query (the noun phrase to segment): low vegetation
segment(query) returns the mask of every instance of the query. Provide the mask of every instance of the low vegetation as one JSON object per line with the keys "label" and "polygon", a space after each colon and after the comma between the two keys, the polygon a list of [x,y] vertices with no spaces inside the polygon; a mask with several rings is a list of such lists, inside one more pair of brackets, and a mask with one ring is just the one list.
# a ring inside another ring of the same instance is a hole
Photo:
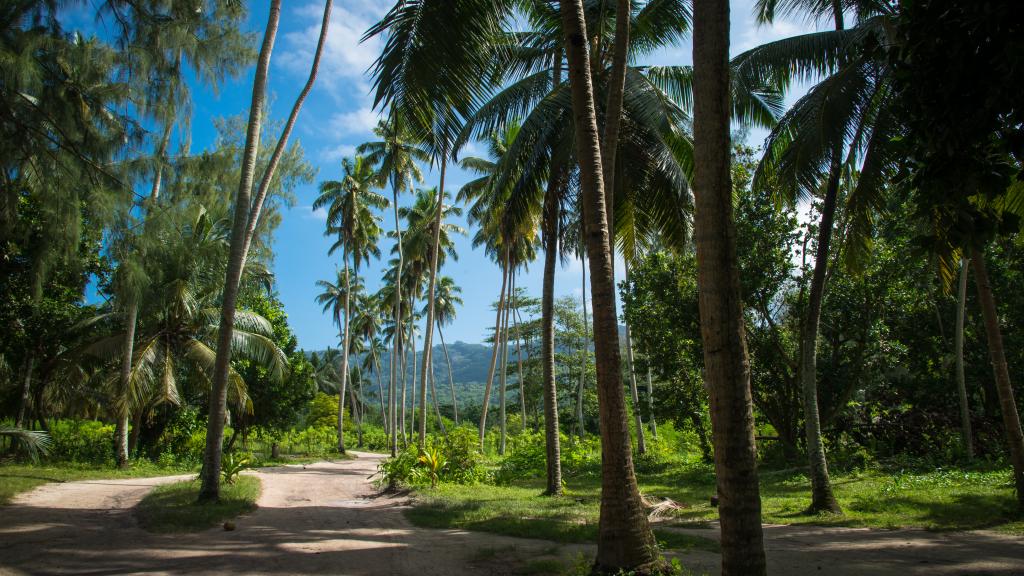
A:
{"label": "low vegetation", "polygon": [[29,491],[44,484],[86,480],[122,478],[140,478],[181,474],[190,471],[177,467],[166,467],[147,461],[136,461],[129,468],[115,469],[108,466],[86,463],[64,462],[38,465],[23,463],[10,463],[0,466],[0,505],[8,505],[17,494]]}
{"label": "low vegetation", "polygon": [[197,497],[200,486],[198,480],[190,480],[158,486],[139,503],[136,509],[136,516],[141,527],[148,531],[162,533],[191,532],[204,530],[233,519],[240,515],[255,510],[261,487],[259,479],[251,475],[243,475],[230,484],[222,484],[219,502],[197,504]]}

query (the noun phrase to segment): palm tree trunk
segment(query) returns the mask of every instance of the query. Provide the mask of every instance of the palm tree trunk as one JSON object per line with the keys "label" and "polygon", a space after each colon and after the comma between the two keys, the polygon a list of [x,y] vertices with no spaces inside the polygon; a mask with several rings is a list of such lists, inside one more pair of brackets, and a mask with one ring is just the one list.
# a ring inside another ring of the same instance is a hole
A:
{"label": "palm tree trunk", "polygon": [[579,382],[577,390],[576,415],[579,439],[585,438],[584,413],[584,396],[588,358],[589,322],[587,313],[586,266],[586,258],[585,253],[581,255],[582,275],[582,289],[583,331],[583,339],[581,349],[581,362]]}
{"label": "palm tree trunk", "polygon": [[25,363],[25,369],[18,409],[15,421],[15,428],[21,428],[25,427],[26,419],[31,396],[31,389],[32,377],[35,366],[35,355],[33,351],[29,351],[29,356]]}
{"label": "palm tree trunk", "polygon": [[[634,366],[634,356],[630,328],[627,322],[625,328],[627,371],[629,377],[629,381],[635,425],[637,433],[637,453],[642,455],[646,453],[646,443],[637,384]],[[625,270],[625,279],[628,283],[629,273],[628,263]]]}
{"label": "palm tree trunk", "polygon": [[457,401],[452,371],[452,366],[446,344],[443,335],[442,327],[438,319],[437,324],[438,334],[441,341],[444,354],[448,370],[448,375],[452,400],[454,422],[455,426],[458,426],[458,412]]}
{"label": "palm tree trunk", "polygon": [[616,0],[616,23],[611,72],[609,80],[606,113],[601,152],[603,167],[603,178],[605,185],[605,209],[609,234],[614,235],[615,214],[614,216],[616,161],[624,97],[625,74],[627,70],[631,12],[630,0]]}
{"label": "palm tree trunk", "polygon": [[508,340],[508,329],[510,312],[514,302],[515,294],[515,273],[513,269],[510,273],[511,279],[509,293],[506,298],[502,328],[497,336],[501,344],[501,353],[499,383],[499,446],[498,451],[499,455],[504,455],[506,447],[507,427],[506,408],[507,396]]}
{"label": "palm tree trunk", "polygon": [[620,369],[621,365],[616,319],[611,238],[605,206],[605,191],[602,174],[602,161],[593,90],[589,68],[586,27],[582,0],[562,0],[561,7],[568,59],[583,207],[587,251],[591,267],[591,290],[594,318],[594,339],[602,446],[602,488],[596,571],[643,570],[657,563],[657,548],[640,495],[633,468],[631,441]]}
{"label": "palm tree trunk", "polygon": [[348,246],[343,248],[345,293],[344,300],[344,311],[345,317],[343,327],[340,372],[338,430],[338,451],[342,454],[346,453],[344,438],[344,404],[349,375],[350,335],[350,324],[351,312],[350,305],[351,287],[348,257]]}
{"label": "palm tree trunk", "polygon": [[[545,252],[541,312],[542,336],[541,351],[544,385],[544,412],[546,455],[546,495],[560,495],[562,491],[560,459],[560,430],[558,418],[558,403],[555,358],[554,300],[554,284],[558,252],[559,195],[561,188],[561,175],[559,171],[553,170],[546,189],[543,222],[543,239]],[[555,60],[554,86],[559,86],[562,56],[560,49]]]}
{"label": "palm tree trunk", "polygon": [[[403,445],[405,441],[405,360],[402,342],[403,327],[402,318],[402,299],[401,294],[402,274],[404,263],[401,222],[399,214],[398,197],[399,190],[394,184],[393,178],[393,210],[395,223],[396,243],[398,255],[395,284],[395,310],[394,314],[395,328],[391,363],[392,381],[392,392],[390,396],[392,400],[391,418],[392,426],[391,451],[393,456],[397,455],[398,429],[400,429]],[[399,426],[395,426],[398,409],[396,405],[397,379],[396,363],[400,356],[401,362],[402,394],[401,421]]]}
{"label": "palm tree trunk", "polygon": [[140,437],[145,408],[138,408],[134,414],[128,444],[128,453],[131,454],[136,453]]}
{"label": "palm tree trunk", "polygon": [[120,377],[121,387],[118,400],[115,404],[117,415],[115,430],[115,461],[118,468],[124,468],[128,466],[129,454],[129,428],[130,410],[129,406],[133,357],[133,347],[137,323],[138,307],[138,300],[134,297],[128,304],[125,319],[124,352],[122,357]]}
{"label": "palm tree trunk", "polygon": [[390,435],[389,421],[384,399],[384,390],[382,384],[379,359],[375,351],[372,347],[373,343],[370,341],[372,361],[374,365],[374,370],[378,387],[378,395],[381,412],[382,427],[386,436]]}
{"label": "palm tree trunk", "polygon": [[982,309],[991,361],[1009,450],[1013,467],[1013,476],[1019,508],[1024,509],[1024,437],[1011,383],[1003,345],[997,310],[983,252],[974,248],[971,257],[979,300]]}
{"label": "palm tree trunk", "polygon": [[217,350],[212,381],[202,476],[202,484],[198,498],[201,502],[219,500],[222,440],[226,418],[227,383],[230,366],[230,351],[235,311],[245,259],[245,235],[250,215],[251,190],[255,176],[257,154],[262,126],[264,104],[266,100],[266,86],[271,54],[276,37],[281,11],[281,0],[271,0],[268,21],[256,68],[238,191],[234,203],[235,211],[231,237],[229,256],[221,306],[221,316]]}
{"label": "palm tree trunk", "polygon": [[808,305],[802,329],[801,362],[800,370],[805,418],[805,431],[812,489],[812,500],[808,513],[826,512],[841,513],[841,509],[833,494],[827,467],[827,462],[822,438],[817,389],[816,356],[819,325],[827,276],[827,272],[841,173],[840,159],[833,157],[829,177],[821,210],[813,274],[808,297]]}
{"label": "palm tree trunk", "polygon": [[[415,328],[414,313],[411,312],[409,316],[409,348],[411,359],[411,367],[410,372],[411,382],[409,402],[410,402],[409,411],[409,435],[412,436],[413,432],[417,430],[416,396],[417,394],[417,356],[415,338]],[[410,304],[410,312],[415,310],[415,300],[413,297]],[[420,390],[425,391],[425,382],[419,382]]]}
{"label": "palm tree trunk", "polygon": [[[432,365],[432,339],[435,310],[435,302],[436,280],[438,265],[440,234],[443,218],[445,176],[446,172],[447,154],[443,153],[440,164],[440,180],[437,195],[437,204],[435,216],[431,251],[427,311],[427,317],[425,325],[423,349],[423,366],[421,372],[421,381],[426,382],[428,367]],[[421,448],[425,448],[426,430],[426,403],[425,392],[421,392],[420,405],[421,415],[419,444]]]}
{"label": "palm tree trunk", "polygon": [[429,373],[430,381],[430,388],[431,400],[434,407],[439,429],[444,437],[448,436],[439,407],[438,396],[436,388],[436,377],[432,359]]}
{"label": "palm tree trunk", "polygon": [[502,271],[502,283],[497,306],[494,335],[494,341],[488,374],[488,378],[484,394],[479,427],[479,439],[481,452],[484,450],[484,442],[486,430],[486,423],[493,383],[496,362],[499,349],[502,311],[505,299],[508,277],[508,253],[506,249],[501,265]]}
{"label": "palm tree trunk", "polygon": [[[403,448],[408,445],[408,441],[406,433],[407,425],[407,411],[408,399],[407,395],[408,389],[408,381],[407,377],[408,371],[408,365],[404,340],[400,349],[401,359],[401,384],[402,386],[401,397],[400,431]],[[403,333],[403,341],[404,339],[404,325],[400,328]]]}
{"label": "palm tree trunk", "polygon": [[[389,361],[390,380],[389,385],[388,402],[389,416],[388,414],[389,426],[389,440],[391,456],[397,456],[398,433],[397,431],[398,427],[396,419],[397,413],[397,347],[393,346]],[[397,333],[393,338],[397,338]]]}
{"label": "palm tree trunk", "polygon": [[354,380],[351,386],[349,386],[349,396],[352,413],[356,423],[357,437],[357,447],[362,447],[363,443],[362,424],[361,402],[358,397],[361,396],[356,393],[356,383]]}
{"label": "palm tree trunk", "polygon": [[964,343],[964,321],[967,287],[969,271],[969,261],[965,256],[962,260],[962,266],[958,292],[955,340],[956,370],[956,377],[959,397],[963,445],[968,459],[974,459],[974,454],[972,434],[971,416],[966,387],[964,355],[963,351]]}
{"label": "palm tree trunk", "polygon": [[764,576],[766,571],[751,400],[749,362],[746,346],[736,253],[736,236],[732,205],[729,81],[729,0],[694,0],[693,51],[694,72],[694,141],[695,167],[693,187],[696,193],[695,239],[698,265],[699,306],[707,386],[710,393],[721,528],[722,576]]}
{"label": "palm tree trunk", "polygon": [[653,386],[652,371],[649,365],[648,367],[647,372],[647,397],[650,420],[651,431],[653,439],[657,439],[657,428],[656,419],[654,415],[653,390]]}
{"label": "palm tree trunk", "polygon": [[519,396],[521,415],[521,431],[525,432],[527,424],[527,420],[523,363],[521,340],[521,318],[519,318],[518,306],[514,312],[513,321],[515,326],[516,338],[517,368],[517,373],[519,388]]}

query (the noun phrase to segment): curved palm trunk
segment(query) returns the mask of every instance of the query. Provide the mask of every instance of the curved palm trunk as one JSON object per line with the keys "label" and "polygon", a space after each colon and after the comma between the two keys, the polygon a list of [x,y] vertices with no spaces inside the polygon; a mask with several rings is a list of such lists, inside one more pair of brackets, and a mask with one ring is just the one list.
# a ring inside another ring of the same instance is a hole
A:
{"label": "curved palm trunk", "polygon": [[[401,396],[400,432],[403,447],[408,446],[408,441],[406,433],[407,425],[407,411],[408,399],[407,395],[408,389],[408,359],[406,355],[406,348],[404,342],[400,348],[401,360],[401,383],[402,387]],[[402,328],[404,341],[404,325]]]}
{"label": "curved palm trunk", "polygon": [[964,339],[964,321],[967,287],[969,271],[969,261],[965,256],[962,260],[962,266],[958,292],[955,340],[956,374],[961,416],[962,441],[968,459],[973,459],[974,455],[971,420],[971,416],[966,387],[964,357],[963,353]]}
{"label": "curved palm trunk", "polygon": [[340,454],[345,454],[344,429],[344,404],[349,375],[350,337],[350,319],[351,315],[350,304],[351,283],[348,262],[348,251],[346,246],[343,251],[345,289],[344,306],[345,317],[343,327],[340,373],[338,428],[338,450]]}
{"label": "curved palm trunk", "polygon": [[984,256],[979,250],[973,248],[971,256],[977,291],[984,319],[991,363],[992,364],[1006,437],[1013,467],[1013,477],[1019,508],[1024,510],[1024,437],[1011,383],[1003,345],[997,310]]}
{"label": "curved palm trunk", "polygon": [[455,426],[458,426],[458,410],[457,401],[452,371],[452,366],[446,344],[443,335],[442,327],[439,320],[437,320],[437,328],[448,370],[448,375],[452,401],[454,421]]}
{"label": "curved palm trunk", "polygon": [[841,166],[838,158],[833,158],[821,213],[813,274],[808,299],[808,306],[802,329],[801,340],[801,365],[800,370],[805,418],[805,431],[812,489],[812,499],[808,512],[813,513],[824,511],[841,514],[841,509],[833,494],[828,472],[825,452],[821,434],[821,428],[817,390],[816,357],[820,317],[827,277],[827,271],[841,172]]}
{"label": "curved palm trunk", "polygon": [[494,334],[494,343],[489,367],[487,384],[485,389],[479,426],[479,439],[481,452],[484,450],[484,442],[486,430],[486,423],[493,383],[495,367],[499,349],[502,313],[505,300],[508,277],[507,265],[508,259],[507,250],[501,265],[502,271],[502,283],[497,307]]}
{"label": "curved palm trunk", "polygon": [[710,397],[721,528],[722,576],[762,576],[766,574],[757,468],[749,369],[736,252],[732,200],[729,83],[729,0],[694,0],[693,37],[694,84],[694,135],[696,214],[694,221],[698,268],[699,306],[707,386]]}
{"label": "curved palm trunk", "polygon": [[[543,367],[544,391],[544,412],[546,455],[546,495],[560,495],[562,490],[560,459],[560,436],[555,358],[554,299],[554,284],[558,252],[558,233],[560,178],[560,173],[553,171],[546,190],[543,220],[543,238],[545,253],[542,294],[541,325],[541,359]],[[554,86],[560,85],[561,50],[555,60]]]}
{"label": "curved palm trunk", "polygon": [[230,366],[230,352],[235,311],[245,257],[245,234],[249,222],[252,184],[255,178],[256,160],[262,126],[263,110],[266,99],[266,86],[271,54],[277,33],[281,9],[281,0],[272,0],[267,25],[256,68],[238,191],[234,203],[235,208],[226,276],[221,307],[220,328],[210,396],[206,441],[199,501],[217,501],[219,497],[222,440],[226,418],[227,383]]}
{"label": "curved palm trunk", "polygon": [[[417,356],[415,338],[415,330],[416,328],[413,315],[411,312],[409,318],[409,333],[408,338],[411,361],[410,374],[411,382],[409,400],[409,436],[411,437],[417,429],[416,397],[417,393]],[[413,297],[410,304],[410,311],[415,310],[415,300]],[[424,390],[425,382],[419,382],[420,390]]]}
{"label": "curved palm trunk", "polygon": [[398,426],[396,421],[397,411],[397,348],[393,346],[392,352],[389,361],[390,377],[388,399],[389,440],[391,455],[393,457],[397,455],[397,441],[398,443],[397,430]]}
{"label": "curved palm trunk", "polygon": [[507,427],[506,409],[507,401],[508,344],[508,329],[510,312],[514,302],[515,286],[515,271],[510,271],[511,279],[509,293],[507,297],[501,331],[497,336],[501,344],[501,353],[499,383],[499,446],[498,451],[499,455],[504,455],[506,449]]}
{"label": "curved palm trunk", "polygon": [[581,362],[579,382],[577,390],[576,415],[578,431],[578,435],[581,440],[585,437],[584,414],[584,393],[586,382],[587,363],[589,334],[589,322],[587,313],[586,266],[586,258],[584,254],[581,258],[582,272],[582,294],[583,324],[583,340],[581,348]]}
{"label": "curved palm trunk", "polygon": [[[426,382],[428,369],[432,364],[432,339],[435,310],[436,277],[438,265],[440,234],[443,219],[444,191],[447,158],[446,154],[441,157],[440,170],[440,181],[437,194],[437,204],[435,216],[431,252],[428,295],[427,316],[424,333],[423,354],[423,365],[421,371],[421,382]],[[420,448],[425,448],[426,430],[426,400],[425,387],[421,385],[420,410],[420,419],[419,444]],[[431,387],[434,382],[431,378]]]}
{"label": "curved palm trunk", "polygon": [[596,571],[642,570],[657,563],[657,549],[641,499],[633,468],[631,442],[620,368],[621,364],[617,328],[612,250],[605,205],[605,190],[601,171],[602,163],[593,90],[591,83],[585,19],[581,0],[563,0],[560,4],[566,41],[583,206],[586,244],[591,266],[591,290],[594,318],[594,338],[602,447],[602,487]]}

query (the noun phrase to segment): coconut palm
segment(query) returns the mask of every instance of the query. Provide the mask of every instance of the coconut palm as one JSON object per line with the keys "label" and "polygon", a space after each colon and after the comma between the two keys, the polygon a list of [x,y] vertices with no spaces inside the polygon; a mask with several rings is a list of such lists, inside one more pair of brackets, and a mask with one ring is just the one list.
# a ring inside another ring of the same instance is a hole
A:
{"label": "coconut palm", "polygon": [[[344,454],[343,411],[344,398],[349,371],[349,361],[351,342],[351,299],[354,293],[354,286],[361,286],[358,274],[359,266],[372,256],[381,254],[376,244],[381,233],[379,219],[371,210],[386,208],[389,204],[387,199],[373,191],[378,179],[371,163],[361,156],[357,156],[353,159],[343,159],[342,164],[344,178],[339,181],[326,181],[320,184],[320,194],[313,205],[314,210],[326,208],[328,233],[336,233],[339,239],[330,249],[331,254],[338,249],[342,252],[344,291],[341,363],[340,369],[338,451]],[[350,258],[355,282],[351,281],[349,263]]]}
{"label": "coconut palm", "polygon": [[[398,255],[396,274],[394,306],[396,323],[401,324],[402,317],[401,298],[402,271],[404,260],[398,198],[401,193],[411,190],[416,183],[422,182],[422,174],[416,162],[426,162],[430,158],[414,139],[404,116],[397,113],[393,106],[392,113],[386,121],[380,121],[373,132],[380,140],[364,143],[357,148],[357,152],[365,155],[367,161],[376,167],[379,187],[389,182],[392,190],[395,228],[394,233],[397,239]],[[395,360],[401,347],[401,331],[397,331],[397,337],[393,342],[391,370],[391,387],[394,389],[397,376]],[[391,436],[391,449],[394,454],[397,450],[397,437],[396,427],[392,425]],[[390,420],[394,423],[394,410],[392,406]],[[404,417],[402,429],[404,435]]]}
{"label": "coconut palm", "polygon": [[744,320],[737,263],[732,205],[730,124],[728,84],[729,4],[727,0],[694,0],[694,117],[696,216],[694,221],[700,293],[699,302],[706,380],[712,399],[712,415],[720,515],[722,523],[722,575],[764,575],[766,571],[754,437],[749,365],[744,332]]}
{"label": "coconut palm", "polygon": [[[866,0],[824,2],[816,0],[760,0],[756,7],[758,18],[768,23],[779,14],[802,13],[816,19],[832,19],[835,29],[770,42],[735,57],[734,66],[750,76],[772,82],[784,90],[792,80],[818,79],[818,83],[782,117],[765,142],[765,153],[754,177],[754,188],[772,187],[789,204],[816,196],[821,202],[813,270],[801,332],[800,374],[812,493],[808,513],[841,511],[832,491],[822,437],[817,394],[817,340],[836,223],[845,221],[845,255],[848,263],[855,265],[869,253],[870,231],[874,215],[881,211],[881,187],[897,161],[893,140],[899,129],[892,107],[892,80],[888,64],[871,46],[887,43],[886,20],[892,16],[891,6]],[[845,206],[840,206],[844,175],[860,169],[855,185],[846,191]],[[845,26],[847,11],[853,12],[857,19],[852,29]]]}
{"label": "coconut palm", "polygon": [[443,334],[443,327],[453,321],[456,314],[456,308],[462,305],[463,301],[460,295],[462,290],[451,277],[443,276],[438,279],[437,290],[435,297],[435,322],[447,365],[453,412],[453,419],[456,426],[458,426],[458,404],[454,384],[451,361]]}

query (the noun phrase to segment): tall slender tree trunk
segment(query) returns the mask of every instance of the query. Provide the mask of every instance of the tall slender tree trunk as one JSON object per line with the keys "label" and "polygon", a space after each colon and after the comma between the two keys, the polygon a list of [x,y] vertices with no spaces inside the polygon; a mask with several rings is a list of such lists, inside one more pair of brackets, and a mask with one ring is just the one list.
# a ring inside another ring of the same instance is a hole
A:
{"label": "tall slender tree trunk", "polygon": [[[611,72],[609,80],[605,122],[601,148],[603,176],[605,187],[605,210],[609,235],[614,238],[615,222],[614,208],[615,204],[616,161],[624,98],[625,75],[628,63],[628,56],[630,33],[630,0],[616,0],[616,11],[615,41],[613,49]],[[612,271],[614,284],[614,266]],[[614,241],[612,247],[614,254]]]}
{"label": "tall slender tree trunk", "polygon": [[804,408],[806,441],[812,489],[812,500],[807,513],[829,512],[841,514],[841,509],[833,494],[828,472],[825,452],[822,436],[817,391],[817,380],[816,363],[818,334],[823,300],[827,279],[827,272],[841,173],[841,166],[839,158],[833,158],[821,211],[813,275],[809,292],[806,314],[802,328],[801,363],[800,374]]}
{"label": "tall slender tree trunk", "polygon": [[[398,352],[397,347],[393,346],[389,361],[389,369],[390,375],[388,399],[389,421],[389,440],[391,455],[393,457],[397,455],[397,448],[398,438],[396,417],[397,415],[397,368]],[[393,340],[398,338],[397,334],[393,336]]]}
{"label": "tall slender tree trunk", "polygon": [[344,303],[344,321],[343,328],[340,373],[339,400],[338,425],[338,452],[344,455],[346,451],[344,437],[344,405],[349,373],[350,338],[351,298],[351,285],[348,258],[348,248],[346,245],[343,249],[343,258],[345,290]]}
{"label": "tall slender tree trunk", "polygon": [[222,438],[226,420],[227,383],[230,366],[230,350],[233,334],[234,316],[245,258],[244,239],[250,216],[251,192],[255,174],[266,95],[266,88],[270,59],[277,33],[281,9],[281,0],[271,0],[268,21],[256,68],[246,138],[241,167],[241,176],[234,204],[235,210],[226,275],[222,300],[220,326],[211,390],[205,452],[202,473],[202,484],[198,499],[202,501],[215,501],[219,499]]}
{"label": "tall slender tree trunk", "polygon": [[498,451],[499,455],[504,455],[506,448],[507,426],[507,414],[506,410],[507,400],[508,345],[509,323],[510,312],[514,304],[515,292],[515,270],[510,270],[509,274],[511,278],[509,293],[507,297],[501,331],[496,337],[500,337],[501,347],[501,353],[499,383],[499,446]]}
{"label": "tall slender tree trunk", "polygon": [[[646,443],[637,384],[634,366],[634,355],[630,328],[627,322],[625,328],[627,371],[629,377],[629,381],[635,425],[637,433],[637,453],[642,455],[646,453]],[[628,263],[625,270],[626,281],[628,282],[629,274]]]}
{"label": "tall slender tree trunk", "polygon": [[[440,166],[440,180],[437,195],[437,205],[434,218],[430,265],[427,311],[427,316],[424,333],[423,354],[423,366],[421,372],[421,382],[426,382],[428,369],[432,364],[432,337],[434,324],[436,280],[438,267],[440,236],[441,227],[443,222],[444,190],[447,161],[447,152],[442,155]],[[421,417],[419,439],[419,446],[424,449],[426,437],[426,403],[425,392],[421,392],[420,403]]]}
{"label": "tall slender tree trunk", "polygon": [[577,389],[576,410],[576,415],[578,431],[578,435],[581,440],[585,437],[584,412],[584,394],[586,383],[586,377],[588,360],[589,324],[587,309],[587,292],[586,257],[584,248],[581,258],[582,272],[582,294],[581,298],[582,302],[583,320],[583,339],[581,349],[581,361],[579,381]]}
{"label": "tall slender tree trunk", "polygon": [[443,436],[447,437],[447,433],[439,407],[438,396],[436,388],[436,378],[435,371],[432,359],[429,372],[431,401],[434,408],[438,424],[438,428],[441,432]]}
{"label": "tall slender tree trunk", "polygon": [[519,396],[521,416],[521,431],[526,431],[527,420],[524,373],[523,366],[521,323],[521,318],[519,318],[519,311],[517,306],[514,313],[513,320],[515,325],[516,339],[517,367],[517,376],[519,388]]}
{"label": "tall slender tree trunk", "polygon": [[1013,477],[1019,508],[1024,510],[1024,437],[1011,383],[1003,345],[997,310],[984,256],[982,252],[974,248],[971,257],[979,300],[984,320],[989,350],[990,359],[993,369],[1002,417],[1013,468]]}
{"label": "tall slender tree trunk", "polygon": [[736,235],[732,204],[729,82],[729,0],[694,0],[693,24],[694,100],[694,190],[696,195],[695,238],[698,267],[699,305],[706,377],[710,398],[721,528],[722,576],[762,576],[766,574],[751,397],[749,362],[746,345],[736,252]]}
{"label": "tall slender tree trunk", "polygon": [[631,339],[630,329],[627,323],[625,329],[627,372],[629,376],[629,381],[634,417],[634,421],[637,437],[637,453],[641,455],[646,454],[646,442],[638,390],[635,373],[633,366],[633,351]]}
{"label": "tall slender tree trunk", "polygon": [[406,354],[406,346],[404,340],[404,326],[402,326],[403,336],[403,342],[400,349],[401,357],[401,386],[402,384],[401,399],[400,430],[403,447],[408,446],[408,440],[406,432],[407,428],[407,413],[408,399],[407,395],[408,389],[408,360]]}
{"label": "tall slender tree trunk", "polygon": [[[391,365],[392,369],[392,392],[391,396],[392,401],[391,418],[392,425],[391,442],[392,457],[397,454],[398,432],[400,428],[403,445],[405,441],[405,360],[402,342],[403,328],[402,317],[402,298],[401,294],[402,274],[404,263],[404,251],[402,241],[402,231],[398,201],[398,190],[392,179],[393,195],[393,207],[398,258],[395,283],[395,309],[394,313],[395,327]],[[396,427],[397,407],[395,403],[397,399],[395,393],[398,384],[397,380],[396,363],[400,361],[402,373],[401,420],[400,424]]]}
{"label": "tall slender tree trunk", "polygon": [[[545,252],[541,308],[541,356],[544,385],[544,411],[546,458],[546,495],[560,495],[562,491],[560,457],[560,431],[558,413],[558,403],[555,356],[554,291],[555,276],[558,255],[559,195],[561,191],[561,172],[557,169],[552,171],[545,195],[543,221],[543,240]],[[561,82],[560,76],[562,59],[560,49],[556,58],[553,84],[556,88]]]}
{"label": "tall slender tree trunk", "polygon": [[443,353],[444,353],[448,371],[448,375],[452,402],[454,421],[455,426],[458,426],[458,410],[457,401],[450,358],[448,351],[443,335],[443,330],[439,320],[437,320],[437,326],[438,334],[442,344]]}
{"label": "tall slender tree trunk", "polygon": [[18,411],[15,422],[15,428],[23,428],[25,424],[28,407],[31,395],[31,388],[32,376],[35,365],[35,354],[31,351],[25,365],[25,370],[22,382],[22,388]]}
{"label": "tall slender tree trunk", "polygon": [[135,411],[133,415],[132,427],[130,433],[128,444],[128,454],[134,454],[137,450],[144,418],[145,408],[140,408]]}
{"label": "tall slender tree trunk", "polygon": [[966,386],[964,355],[964,320],[969,268],[969,261],[966,256],[962,259],[958,293],[955,341],[954,346],[955,350],[956,378],[959,398],[963,446],[968,459],[974,459],[971,416]]}
{"label": "tall slender tree trunk", "polygon": [[351,408],[356,425],[357,437],[357,447],[361,448],[363,444],[362,423],[362,411],[361,407],[362,403],[360,399],[361,395],[356,393],[356,381],[353,381],[349,387],[349,396]]}
{"label": "tall slender tree trunk", "polygon": [[508,251],[506,250],[501,263],[502,275],[502,283],[496,313],[494,336],[494,341],[488,374],[488,378],[484,394],[479,427],[479,439],[481,452],[483,451],[486,431],[486,423],[493,383],[496,363],[499,349],[502,312],[505,300],[508,277]]}
{"label": "tall slender tree trunk", "polygon": [[562,0],[561,9],[566,41],[580,177],[587,251],[591,267],[591,290],[594,320],[594,338],[602,449],[602,486],[596,571],[643,570],[654,566],[658,559],[657,548],[640,495],[634,471],[626,405],[622,383],[613,273],[613,254],[607,216],[600,141],[590,72],[585,17],[581,0]]}
{"label": "tall slender tree trunk", "polygon": [[382,384],[380,362],[375,350],[372,347],[373,343],[370,341],[372,361],[374,365],[374,370],[378,387],[378,396],[381,413],[382,426],[386,436],[390,437],[390,430],[387,411],[385,407],[384,393],[384,389]]}
{"label": "tall slender tree trunk", "polygon": [[654,415],[653,390],[652,370],[648,364],[647,375],[647,398],[649,413],[649,418],[652,436],[654,439],[658,439],[657,432],[657,428],[656,419]]}
{"label": "tall slender tree trunk", "polygon": [[[412,436],[417,429],[417,366],[417,357],[415,337],[415,331],[416,327],[414,317],[415,303],[415,299],[411,298],[409,320],[409,350],[411,358],[411,364],[410,375],[411,381],[409,403],[409,435]],[[420,390],[425,390],[425,382],[419,382]]]}
{"label": "tall slender tree trunk", "polygon": [[115,428],[115,462],[118,468],[127,468],[129,461],[129,421],[131,416],[130,405],[130,397],[133,356],[133,348],[137,324],[138,306],[138,298],[133,298],[127,305],[124,323],[125,329],[122,361],[121,365],[119,398],[115,404],[117,418]]}

